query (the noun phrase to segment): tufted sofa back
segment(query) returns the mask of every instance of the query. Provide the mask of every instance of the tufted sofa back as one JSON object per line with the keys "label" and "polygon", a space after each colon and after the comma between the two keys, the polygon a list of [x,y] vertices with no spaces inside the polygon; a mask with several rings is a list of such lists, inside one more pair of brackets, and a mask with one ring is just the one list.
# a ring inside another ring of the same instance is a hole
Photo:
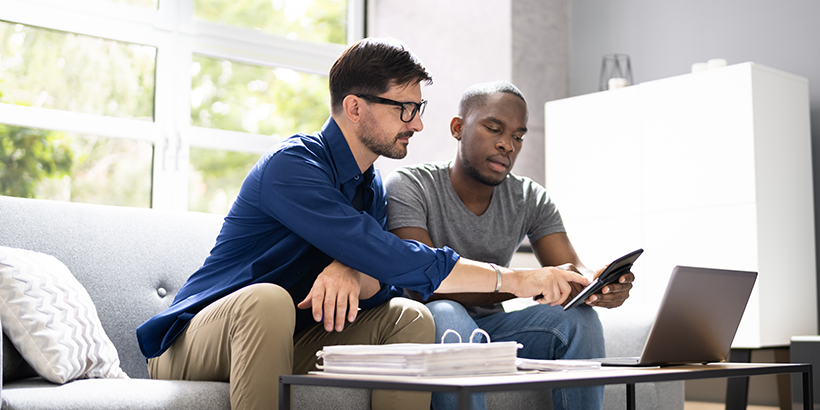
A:
{"label": "tufted sofa back", "polygon": [[94,302],[105,331],[118,350],[122,368],[131,378],[148,378],[146,362],[139,350],[135,334],[138,325],[168,307],[185,280],[203,263],[214,243],[222,223],[222,217],[208,214],[85,204],[6,197],[0,195],[0,245],[28,249],[52,255],[64,263],[86,289]]}

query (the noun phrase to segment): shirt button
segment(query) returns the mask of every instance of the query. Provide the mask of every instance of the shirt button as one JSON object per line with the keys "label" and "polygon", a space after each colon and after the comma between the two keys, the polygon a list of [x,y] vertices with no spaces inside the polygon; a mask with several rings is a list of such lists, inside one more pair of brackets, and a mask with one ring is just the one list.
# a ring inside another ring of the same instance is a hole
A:
{"label": "shirt button", "polygon": [[357,175],[357,176],[354,177],[354,180],[357,180],[361,177]]}

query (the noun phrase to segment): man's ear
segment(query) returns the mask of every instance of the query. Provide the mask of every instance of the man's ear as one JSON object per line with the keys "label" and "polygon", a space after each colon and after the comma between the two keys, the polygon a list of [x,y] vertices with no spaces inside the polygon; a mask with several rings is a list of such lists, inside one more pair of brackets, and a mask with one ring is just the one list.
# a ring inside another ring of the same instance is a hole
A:
{"label": "man's ear", "polygon": [[461,135],[463,128],[463,123],[462,118],[458,116],[454,116],[451,120],[450,124],[450,128],[451,134],[456,140],[461,140]]}
{"label": "man's ear", "polygon": [[348,95],[344,98],[342,106],[344,114],[351,122],[356,123],[360,121],[362,113],[361,112],[361,102],[358,97],[356,97],[353,95]]}

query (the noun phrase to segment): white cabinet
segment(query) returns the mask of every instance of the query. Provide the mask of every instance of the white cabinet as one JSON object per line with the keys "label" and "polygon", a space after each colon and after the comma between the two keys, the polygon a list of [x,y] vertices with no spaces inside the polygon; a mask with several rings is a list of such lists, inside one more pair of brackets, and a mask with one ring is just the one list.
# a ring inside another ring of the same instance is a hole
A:
{"label": "white cabinet", "polygon": [[639,247],[646,249],[633,270],[637,276],[630,303],[658,306],[673,266],[680,265],[759,271],[758,279],[733,347],[787,346],[792,335],[817,334],[816,273],[808,82],[803,78],[753,63],[747,63],[630,86],[546,103],[546,188],[559,206],[569,234],[582,260],[591,269]]}

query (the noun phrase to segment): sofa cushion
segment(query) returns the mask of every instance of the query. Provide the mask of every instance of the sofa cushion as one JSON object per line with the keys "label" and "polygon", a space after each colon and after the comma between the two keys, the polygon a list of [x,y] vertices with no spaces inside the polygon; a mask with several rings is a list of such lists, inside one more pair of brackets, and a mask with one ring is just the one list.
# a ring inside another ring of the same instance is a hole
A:
{"label": "sofa cushion", "polygon": [[50,409],[73,410],[138,410],[147,409],[204,410],[221,410],[230,409],[229,384],[221,382],[172,381],[144,379],[94,379],[78,380],[61,385],[55,385],[41,379],[16,381],[4,386],[2,392],[2,410],[33,410]]}
{"label": "sofa cushion", "polygon": [[65,265],[52,256],[28,250],[0,246],[0,317],[3,329],[16,349],[41,376],[54,383],[63,383],[79,378],[128,378],[120,368],[117,351],[102,327],[92,300],[84,288],[74,277]]}

